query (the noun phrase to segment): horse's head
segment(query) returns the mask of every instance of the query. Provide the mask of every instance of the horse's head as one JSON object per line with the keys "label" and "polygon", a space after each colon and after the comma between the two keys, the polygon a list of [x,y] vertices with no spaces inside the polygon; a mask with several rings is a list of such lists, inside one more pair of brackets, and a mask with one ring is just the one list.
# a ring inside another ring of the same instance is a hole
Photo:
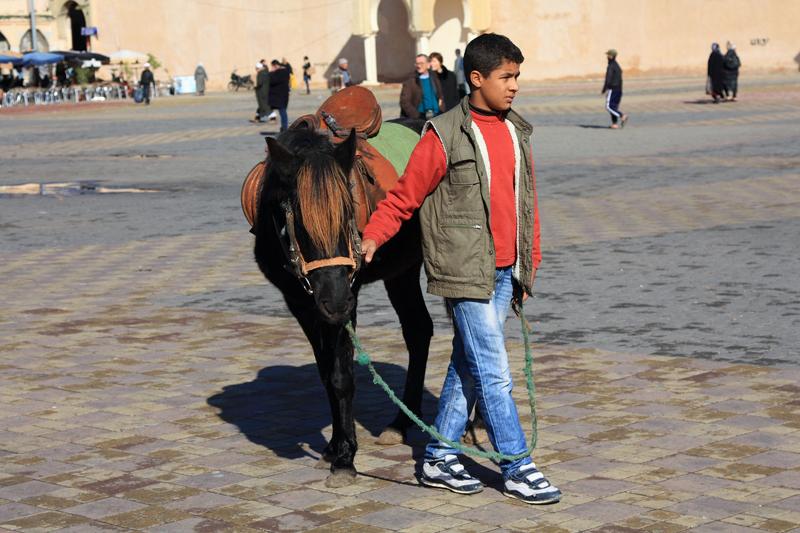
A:
{"label": "horse's head", "polygon": [[345,141],[334,147],[327,137],[309,129],[299,128],[286,131],[277,139],[267,138],[269,158],[267,168],[265,195],[275,221],[275,229],[283,243],[288,267],[296,274],[297,280],[309,294],[313,295],[320,318],[333,324],[343,324],[349,320],[355,304],[351,283],[360,259],[354,238],[354,208],[348,177],[355,160],[356,138],[353,132]]}

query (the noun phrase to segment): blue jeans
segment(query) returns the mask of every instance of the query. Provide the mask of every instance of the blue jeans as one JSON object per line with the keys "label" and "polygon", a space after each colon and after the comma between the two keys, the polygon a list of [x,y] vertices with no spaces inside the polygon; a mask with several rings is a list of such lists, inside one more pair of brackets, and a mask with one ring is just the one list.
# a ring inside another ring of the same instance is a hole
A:
{"label": "blue jeans", "polygon": [[286,107],[282,107],[278,109],[281,124],[280,127],[280,132],[288,130],[288,116]]}
{"label": "blue jeans", "polygon": [[[522,454],[528,447],[511,392],[513,387],[504,338],[504,323],[507,316],[513,294],[512,268],[497,268],[495,275],[495,291],[490,300],[460,299],[447,299],[447,303],[452,312],[454,327],[453,351],[440,398],[435,425],[441,434],[452,441],[458,442],[464,433],[469,417],[476,401],[486,423],[490,441],[496,451],[509,455]],[[432,439],[426,449],[425,460],[429,461],[460,452],[437,439]],[[500,467],[505,478],[516,472],[521,466],[533,462],[529,456],[515,461],[500,461]]]}

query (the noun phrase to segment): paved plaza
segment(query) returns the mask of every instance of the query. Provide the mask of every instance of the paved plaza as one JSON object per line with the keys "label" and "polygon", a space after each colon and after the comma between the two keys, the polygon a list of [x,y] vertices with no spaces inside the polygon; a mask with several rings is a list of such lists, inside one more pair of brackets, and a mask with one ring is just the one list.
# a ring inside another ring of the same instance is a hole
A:
{"label": "paved plaza", "polygon": [[[308,344],[274,288],[259,273],[252,256],[252,239],[238,203],[244,174],[263,156],[264,139],[276,126],[248,124],[256,103],[252,93],[160,98],[149,107],[123,103],[0,113],[0,531],[237,531],[319,531],[764,532],[800,532],[800,127],[800,80],[797,75],[742,79],[739,102],[708,104],[701,79],[628,79],[621,108],[632,116],[624,131],[608,131],[599,82],[528,83],[514,106],[532,123],[545,257],[526,313],[532,322],[540,436],[534,459],[565,495],[557,506],[529,506],[502,496],[499,469],[488,461],[463,461],[488,487],[479,495],[465,496],[419,486],[414,477],[426,438],[414,430],[407,444],[385,447],[373,442],[395,411],[362,367],[357,368],[358,483],[338,490],[323,485],[327,472],[313,468],[330,433],[328,408]],[[359,331],[380,371],[395,388],[402,385],[406,360],[400,329],[381,285],[361,291]],[[431,422],[449,357],[451,331],[440,299],[427,297],[437,327],[426,377],[424,416]],[[508,345],[523,425],[530,428],[518,321],[508,320]],[[292,96],[290,117],[316,109],[325,93]],[[376,90],[386,118],[397,117],[397,87]],[[83,182],[84,194],[57,193],[53,183]],[[23,183],[39,186],[44,195],[20,195]]]}

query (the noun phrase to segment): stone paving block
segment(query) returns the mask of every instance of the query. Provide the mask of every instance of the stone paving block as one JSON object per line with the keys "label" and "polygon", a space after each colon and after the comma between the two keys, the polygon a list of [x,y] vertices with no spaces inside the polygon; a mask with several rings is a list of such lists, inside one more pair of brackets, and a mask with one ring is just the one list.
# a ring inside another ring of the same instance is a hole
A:
{"label": "stone paving block", "polygon": [[702,496],[694,499],[681,502],[666,509],[684,515],[690,515],[717,520],[747,511],[752,505],[742,502],[726,500],[713,497]]}
{"label": "stone paving block", "polygon": [[58,530],[63,528],[80,525],[88,522],[88,519],[80,516],[53,511],[48,511],[41,513],[21,518],[14,519],[0,525],[13,530],[19,530],[29,532],[42,532]]}
{"label": "stone paving block", "polygon": [[126,512],[145,508],[146,506],[142,504],[123,499],[113,497],[100,500],[93,501],[64,509],[63,511],[69,513],[95,519],[101,519],[110,516]]}
{"label": "stone paving block", "polygon": [[581,504],[573,507],[569,509],[568,513],[576,517],[586,519],[596,520],[602,522],[615,522],[622,521],[642,513],[642,508],[638,506],[602,500]]}
{"label": "stone paving block", "polygon": [[58,485],[33,480],[31,481],[25,481],[17,484],[9,485],[0,488],[0,498],[16,501],[49,493],[62,488]]}
{"label": "stone paving block", "polygon": [[361,524],[378,527],[391,530],[398,530],[426,523],[435,519],[436,515],[421,511],[417,511],[398,507],[388,507],[388,508],[354,518],[352,521]]}
{"label": "stone paving block", "polygon": [[270,531],[283,532],[304,531],[325,525],[336,520],[331,517],[326,516],[303,511],[295,510],[295,511],[274,517],[254,522],[250,525],[253,527],[266,529]]}
{"label": "stone paving block", "polygon": [[4,503],[0,505],[0,523],[22,517],[28,516],[42,512],[44,510],[34,506],[20,503]]}

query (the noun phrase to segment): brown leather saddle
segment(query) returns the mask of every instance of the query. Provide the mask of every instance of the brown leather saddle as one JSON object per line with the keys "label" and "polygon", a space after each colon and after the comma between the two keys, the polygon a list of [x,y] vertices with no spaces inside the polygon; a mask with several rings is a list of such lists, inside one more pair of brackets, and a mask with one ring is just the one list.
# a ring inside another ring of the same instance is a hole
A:
{"label": "brown leather saddle", "polygon": [[[356,161],[349,176],[356,212],[357,231],[362,232],[370,216],[378,204],[399,179],[397,172],[391,162],[369,143],[368,139],[378,134],[382,121],[381,109],[373,93],[367,89],[359,86],[351,86],[334,94],[326,100],[314,114],[302,116],[292,123],[291,128],[306,127],[322,133],[327,133],[332,143],[337,144],[347,139],[351,130],[355,129],[357,137]],[[257,218],[258,196],[261,190],[266,168],[266,160],[255,165],[248,174],[244,182],[241,193],[241,201],[244,214],[252,228]]]}

